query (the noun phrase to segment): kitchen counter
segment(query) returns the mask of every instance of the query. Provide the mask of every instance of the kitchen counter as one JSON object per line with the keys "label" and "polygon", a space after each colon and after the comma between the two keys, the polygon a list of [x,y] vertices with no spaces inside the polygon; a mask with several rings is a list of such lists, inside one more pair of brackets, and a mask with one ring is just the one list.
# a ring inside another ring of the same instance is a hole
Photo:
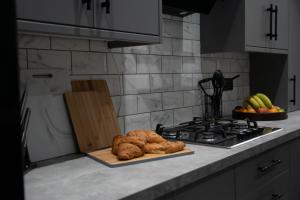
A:
{"label": "kitchen counter", "polygon": [[281,121],[258,122],[258,124],[264,126],[280,127],[284,129],[271,134],[236,147],[232,149],[227,149],[197,145],[186,145],[195,152],[194,154],[148,162],[113,168],[110,168],[88,157],[84,157],[35,169],[24,176],[26,200],[63,200],[99,200],[130,199],[152,199],[168,193],[193,182],[213,174],[238,163],[262,152],[294,139],[300,135],[300,111],[289,113],[289,119]]}

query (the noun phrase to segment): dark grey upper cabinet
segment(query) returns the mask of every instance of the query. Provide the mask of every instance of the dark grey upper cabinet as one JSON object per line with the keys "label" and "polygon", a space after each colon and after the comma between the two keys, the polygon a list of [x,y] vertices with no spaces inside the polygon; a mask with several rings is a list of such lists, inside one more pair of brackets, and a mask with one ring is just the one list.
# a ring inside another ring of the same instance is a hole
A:
{"label": "dark grey upper cabinet", "polygon": [[56,23],[60,24],[81,26],[92,27],[94,22],[93,19],[93,8],[87,9],[87,7],[82,4],[81,0],[22,0],[17,0],[17,15],[19,19],[34,21],[39,22]]}
{"label": "dark grey upper cabinet", "polygon": [[71,36],[105,40],[109,41],[110,47],[130,46],[140,44],[152,44],[160,42],[161,30],[161,0],[17,0],[17,10],[18,30],[22,32]]}
{"label": "dark grey upper cabinet", "polygon": [[229,0],[227,1],[217,1],[217,2],[209,15],[201,15],[201,47],[202,53],[208,53],[230,51],[245,51],[254,52],[277,53],[288,54],[288,0]]}
{"label": "dark grey upper cabinet", "polygon": [[300,37],[299,39],[300,33],[300,21],[299,23],[300,15],[300,1],[298,0],[290,0],[289,5],[289,31],[289,44],[288,67],[288,75],[289,81],[288,85],[289,101],[289,110],[291,111],[300,109]]}
{"label": "dark grey upper cabinet", "polygon": [[109,8],[100,6],[107,0],[95,0],[95,27],[98,28],[138,33],[157,35],[159,34],[159,1],[155,0],[111,0]]}

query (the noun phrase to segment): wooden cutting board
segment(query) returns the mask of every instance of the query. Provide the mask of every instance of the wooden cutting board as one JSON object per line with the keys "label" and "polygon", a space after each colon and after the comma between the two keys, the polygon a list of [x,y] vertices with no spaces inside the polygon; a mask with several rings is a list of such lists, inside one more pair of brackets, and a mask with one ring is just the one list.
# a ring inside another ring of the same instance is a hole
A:
{"label": "wooden cutting board", "polygon": [[174,157],[192,154],[194,153],[193,151],[186,147],[185,148],[185,149],[181,151],[170,154],[145,154],[145,155],[141,157],[123,161],[118,160],[116,156],[111,152],[111,148],[96,151],[88,153],[87,155],[92,158],[110,167],[116,167],[121,166],[138,163],[156,160]]}
{"label": "wooden cutting board", "polygon": [[114,111],[111,99],[107,92],[89,91],[84,91],[80,92],[68,92],[64,94],[68,109],[76,136],[80,151],[86,153],[105,148],[111,146],[112,138],[116,135],[121,133],[118,123],[116,115]]}

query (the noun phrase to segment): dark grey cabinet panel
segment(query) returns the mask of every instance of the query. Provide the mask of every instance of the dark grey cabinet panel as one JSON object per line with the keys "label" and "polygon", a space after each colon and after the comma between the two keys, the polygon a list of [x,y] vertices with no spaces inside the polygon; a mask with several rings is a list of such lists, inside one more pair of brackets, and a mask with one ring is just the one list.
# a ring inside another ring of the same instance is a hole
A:
{"label": "dark grey cabinet panel", "polygon": [[[51,34],[65,36],[80,37],[94,39],[99,39],[109,41],[108,46],[113,47],[132,46],[144,44],[153,44],[160,43],[161,39],[161,0],[90,0],[90,5],[88,8],[86,1],[80,0],[17,0],[17,13],[18,31],[22,32],[38,34]],[[106,2],[110,2],[108,7],[101,6]]]}
{"label": "dark grey cabinet panel", "polygon": [[[201,21],[200,26],[202,31],[200,35],[201,39],[201,49],[202,53],[209,53],[229,51],[239,51],[258,52],[273,53],[288,54],[288,0],[229,0],[227,1],[217,1],[209,15],[201,15]],[[271,20],[269,11],[266,10],[272,5],[274,11],[276,5],[278,9],[278,13],[272,12],[272,22]],[[275,34],[277,29],[277,39],[268,37],[267,34],[270,33]],[[272,28],[270,31],[270,24],[272,24]],[[275,20],[277,14],[277,21]]]}
{"label": "dark grey cabinet panel", "polygon": [[268,23],[270,23],[268,14],[266,10],[266,9],[269,5],[269,0],[245,0],[245,45],[249,46],[253,46],[267,48],[267,45],[266,34],[269,30],[267,29],[269,28]]}
{"label": "dark grey cabinet panel", "polygon": [[[289,66],[289,74],[288,72],[289,80],[288,86],[289,96],[289,110],[291,111],[300,109],[300,21],[299,23],[300,15],[300,1],[298,0],[290,0],[289,3],[289,31],[289,54],[288,58]],[[294,84],[294,79],[293,81],[294,75],[296,79]],[[290,101],[295,99],[295,103]]]}
{"label": "dark grey cabinet panel", "polygon": [[162,200],[197,200],[201,199],[206,200],[220,200],[220,198],[223,200],[233,200],[235,199],[234,194],[234,174],[233,170],[228,170],[220,174],[210,177],[203,181],[194,183],[176,191],[176,192],[170,194],[166,196],[159,198]]}
{"label": "dark grey cabinet panel", "polygon": [[300,184],[300,145],[300,139],[298,139],[291,144],[291,170],[290,175],[291,177],[289,182],[290,184],[290,200],[299,200],[300,198],[300,192],[299,188]]}
{"label": "dark grey cabinet panel", "polygon": [[270,178],[269,182],[268,182],[264,185],[259,185],[262,187],[257,187],[259,188],[254,191],[253,191],[246,196],[242,198],[237,198],[237,200],[273,200],[277,199],[278,200],[289,200],[288,195],[289,197],[288,190],[289,175],[288,171],[286,171],[281,174],[277,176]]}
{"label": "dark grey cabinet panel", "polygon": [[17,18],[19,19],[35,21],[42,22],[63,24],[70,25],[82,26],[93,27],[93,7],[89,10],[87,9],[86,4],[84,5],[81,0],[17,0]]}
{"label": "dark grey cabinet panel", "polygon": [[[271,184],[270,182],[275,176],[289,170],[290,158],[290,145],[283,145],[285,146],[278,147],[259,156],[243,163],[236,167],[236,195],[237,199],[250,199],[249,196],[254,196],[251,194],[257,191],[263,186],[272,188],[275,186],[267,186]],[[262,198],[252,198],[255,199],[265,199],[261,197]],[[265,168],[265,171],[260,171]],[[284,184],[289,184],[287,182],[283,183]],[[271,192],[270,197],[271,198]]]}
{"label": "dark grey cabinet panel", "polygon": [[[110,0],[110,8],[108,9],[100,5],[106,0],[95,0],[95,27],[98,28],[122,31],[140,33],[158,35],[159,33],[159,14],[160,6],[158,0]],[[109,13],[105,12],[109,11]]]}

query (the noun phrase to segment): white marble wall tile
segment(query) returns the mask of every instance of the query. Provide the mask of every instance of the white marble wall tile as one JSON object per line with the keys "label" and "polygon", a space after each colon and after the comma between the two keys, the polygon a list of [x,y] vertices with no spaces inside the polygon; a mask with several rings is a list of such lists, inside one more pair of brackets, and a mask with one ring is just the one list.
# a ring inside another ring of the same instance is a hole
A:
{"label": "white marble wall tile", "polygon": [[28,48],[45,49],[50,49],[50,37],[45,36],[31,35],[23,34],[19,34],[18,37],[18,48]]}
{"label": "white marble wall tile", "polygon": [[193,54],[193,41],[191,40],[187,40],[177,39],[173,38],[172,40],[173,54],[173,55],[182,56],[192,56]]}
{"label": "white marble wall tile", "polygon": [[85,51],[89,51],[89,40],[83,39],[67,38],[55,37],[51,37],[51,49],[62,50],[74,50]]}
{"label": "white marble wall tile", "polygon": [[226,73],[231,71],[231,60],[229,59],[221,59],[221,58],[217,60],[217,69],[221,70],[223,73]]}
{"label": "white marble wall tile", "polygon": [[217,59],[211,58],[202,58],[202,63],[201,65],[203,74],[204,73],[213,73],[217,68]]}
{"label": "white marble wall tile", "polygon": [[137,73],[160,73],[161,71],[161,56],[151,55],[137,55]]}
{"label": "white marble wall tile", "polygon": [[[29,70],[21,70],[20,73],[20,86],[22,89],[26,87],[29,95],[37,96],[44,95],[60,95],[67,91],[71,91],[71,87],[69,75],[67,70],[60,70],[38,69],[31,69]],[[52,75],[49,78],[48,75]],[[43,76],[43,75],[47,75],[48,76]]]}
{"label": "white marble wall tile", "polygon": [[149,75],[142,74],[140,75],[124,75],[124,94],[134,94],[149,93],[150,91],[150,84]]}
{"label": "white marble wall tile", "polygon": [[121,116],[128,115],[136,114],[137,112],[137,96],[135,95],[127,95],[125,96],[116,96],[112,97],[113,102],[117,116]]}
{"label": "white marble wall tile", "polygon": [[183,122],[190,121],[193,119],[193,111],[192,107],[186,107],[188,108],[184,108],[176,109],[174,111],[174,123],[175,125]]}
{"label": "white marble wall tile", "polygon": [[200,105],[204,103],[203,98],[203,94],[198,90],[194,90],[190,91],[184,91],[184,107]]}
{"label": "white marble wall tile", "polygon": [[167,38],[166,37],[162,38],[161,44],[150,45],[149,47],[150,49],[150,54],[165,55],[172,55],[172,41],[171,43],[172,39],[171,38]]}
{"label": "white marble wall tile", "polygon": [[91,79],[94,80],[106,80],[111,96],[120,95],[124,94],[123,93],[123,80],[122,75],[91,75]]}
{"label": "white marble wall tile", "polygon": [[108,53],[107,56],[107,65],[109,74],[129,74],[136,73],[137,68],[136,65],[136,55],[130,54],[124,54],[112,53]]}
{"label": "white marble wall tile", "polygon": [[143,45],[145,46],[141,46],[125,47],[123,48],[123,52],[126,53],[142,54],[149,54],[149,46],[147,45]]}
{"label": "white marble wall tile", "polygon": [[193,56],[201,56],[201,46],[200,41],[192,41],[192,46]]}
{"label": "white marble wall tile", "polygon": [[125,126],[124,117],[118,117],[118,121],[121,132],[121,134],[125,135]]}
{"label": "white marble wall tile", "polygon": [[191,74],[173,74],[174,88],[175,91],[184,90],[192,90],[193,88],[193,75]]}
{"label": "white marble wall tile", "polygon": [[72,74],[105,74],[107,73],[106,56],[104,53],[86,52],[72,52]]}
{"label": "white marble wall tile", "polygon": [[195,14],[191,14],[191,23],[201,24],[200,23],[200,14],[198,13],[193,13]]}
{"label": "white marble wall tile", "polygon": [[151,74],[150,77],[150,84],[151,92],[157,92],[172,91],[173,89],[173,78],[172,74]]}
{"label": "white marble wall tile", "polygon": [[183,106],[183,92],[166,92],[164,93],[163,94],[163,109],[170,109],[179,108]]}
{"label": "white marble wall tile", "polygon": [[162,110],[162,94],[160,93],[151,93],[153,94],[148,94],[138,95],[138,112],[141,113],[150,112],[155,111]]}
{"label": "white marble wall tile", "polygon": [[164,14],[163,12],[162,17],[164,19],[172,19],[173,16],[168,14]]}
{"label": "white marble wall tile", "polygon": [[238,105],[240,105],[238,101],[229,101],[227,102],[223,102],[223,116],[230,116],[232,114],[232,110]]}
{"label": "white marble wall tile", "polygon": [[183,39],[197,40],[200,41],[200,25],[191,23],[184,22],[183,25]]}
{"label": "white marble wall tile", "polygon": [[102,52],[106,52],[110,51],[108,49],[107,42],[96,40],[90,40],[90,49],[91,51]]}
{"label": "white marble wall tile", "polygon": [[163,56],[162,59],[162,73],[181,73],[182,71],[182,58],[177,56]]}
{"label": "white marble wall tile", "polygon": [[152,112],[151,115],[151,129],[154,130],[156,129],[157,124],[163,124],[165,126],[173,126],[174,124],[173,114],[173,110],[167,110],[165,111]]}
{"label": "white marble wall tile", "polygon": [[27,53],[26,49],[18,49],[18,64],[20,69],[26,69],[27,67]]}
{"label": "white marble wall tile", "polygon": [[201,58],[199,57],[184,57],[182,58],[183,66],[182,64],[183,68],[183,73],[201,73]]}
{"label": "white marble wall tile", "polygon": [[204,109],[202,105],[198,106],[193,106],[192,110],[193,114],[193,117],[203,117],[204,115]]}
{"label": "white marble wall tile", "polygon": [[91,80],[92,76],[93,75],[71,75],[69,76],[70,80]]}
{"label": "white marble wall tile", "polygon": [[203,74],[193,74],[193,89],[195,90],[200,89],[200,86],[198,84],[199,81],[203,79]]}
{"label": "white marble wall tile", "polygon": [[27,54],[28,52],[28,68],[31,69],[65,69],[70,70],[71,68],[71,53],[67,51],[44,50],[40,50],[28,49]]}
{"label": "white marble wall tile", "polygon": [[141,114],[125,116],[125,132],[127,132],[131,130],[138,129],[151,129],[150,120],[150,113],[143,113],[145,114]]}
{"label": "white marble wall tile", "polygon": [[163,29],[162,33],[164,37],[165,37],[182,38],[184,34],[183,31],[183,26],[182,22],[178,21],[171,20],[165,19],[163,19],[163,26],[162,24]]}

